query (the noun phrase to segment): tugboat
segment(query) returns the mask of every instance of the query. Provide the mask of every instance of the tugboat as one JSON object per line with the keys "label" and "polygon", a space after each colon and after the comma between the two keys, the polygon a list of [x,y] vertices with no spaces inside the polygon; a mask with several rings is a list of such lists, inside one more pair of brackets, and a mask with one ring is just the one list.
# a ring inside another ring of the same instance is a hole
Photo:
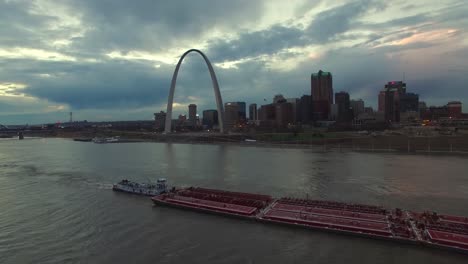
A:
{"label": "tugboat", "polygon": [[156,184],[148,183],[139,183],[131,181],[125,179],[113,185],[113,190],[123,192],[141,195],[149,196],[153,196],[165,193],[167,192],[167,181],[164,177],[157,180]]}
{"label": "tugboat", "polygon": [[110,143],[119,143],[121,140],[119,136],[114,136],[116,137],[100,138],[96,137],[92,139],[92,142],[99,144]]}

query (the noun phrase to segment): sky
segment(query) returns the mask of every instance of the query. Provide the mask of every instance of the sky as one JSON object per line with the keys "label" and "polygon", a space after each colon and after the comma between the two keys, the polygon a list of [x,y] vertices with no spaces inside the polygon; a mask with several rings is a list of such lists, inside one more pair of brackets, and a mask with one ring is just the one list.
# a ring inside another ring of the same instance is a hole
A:
{"label": "sky", "polygon": [[[0,124],[35,124],[68,121],[69,112],[73,112],[74,120],[102,121],[109,120],[151,120],[154,112],[165,111],[172,74],[181,55],[190,48],[201,49],[211,60],[219,82],[223,102],[238,101],[261,104],[270,103],[275,94],[282,94],[288,99],[310,93],[310,74],[322,70],[332,72],[334,92],[349,91],[352,100],[362,98],[367,106],[377,107],[377,94],[388,81],[405,80],[408,91],[417,93],[429,105],[443,105],[454,99],[468,105],[468,6],[465,0],[390,0],[329,0],[325,1],[315,0],[170,0],[134,0],[28,0],[24,1],[0,0]],[[185,114],[189,103],[197,103],[199,115],[205,109],[215,109],[215,98],[207,66],[199,54],[191,53],[184,60],[179,73],[174,100],[174,114]]]}

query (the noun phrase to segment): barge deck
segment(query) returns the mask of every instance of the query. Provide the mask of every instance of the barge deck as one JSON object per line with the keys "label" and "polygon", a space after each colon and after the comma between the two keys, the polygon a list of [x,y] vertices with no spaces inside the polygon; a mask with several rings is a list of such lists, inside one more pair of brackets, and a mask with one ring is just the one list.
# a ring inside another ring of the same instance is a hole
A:
{"label": "barge deck", "polygon": [[288,198],[288,197],[276,199],[268,195],[226,191],[195,187],[189,187],[158,195],[151,198],[155,204],[170,206],[255,220],[260,222],[281,224],[334,232],[403,242],[453,250],[468,254],[468,218],[460,216],[440,215],[433,212],[415,212],[398,209],[389,210],[380,206],[345,203],[330,201]]}

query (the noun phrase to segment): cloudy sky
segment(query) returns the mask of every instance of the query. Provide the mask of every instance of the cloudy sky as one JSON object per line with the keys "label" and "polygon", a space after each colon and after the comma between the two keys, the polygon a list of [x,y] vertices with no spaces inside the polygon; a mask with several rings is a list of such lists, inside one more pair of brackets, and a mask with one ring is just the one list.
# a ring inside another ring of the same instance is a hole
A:
{"label": "cloudy sky", "polygon": [[[347,91],[354,99],[363,98],[368,106],[376,107],[378,92],[387,81],[405,79],[409,91],[419,93],[421,99],[432,105],[442,105],[451,100],[459,100],[468,105],[468,6],[465,0],[361,0],[344,1],[294,0],[164,0],[59,0],[0,0],[0,124],[16,124],[66,121],[71,110],[75,119],[88,121],[151,119],[154,112],[165,110],[172,73],[180,55],[189,49],[196,48],[205,52],[214,65],[224,101],[243,101],[262,104],[265,97],[269,102],[277,92],[287,97],[299,97],[304,94],[310,94],[310,74],[322,69],[333,73],[335,91]],[[188,103],[196,103],[200,109],[213,108],[215,104],[214,95],[206,65],[198,54],[190,54],[184,61],[178,78],[174,108],[177,113],[186,113]]]}

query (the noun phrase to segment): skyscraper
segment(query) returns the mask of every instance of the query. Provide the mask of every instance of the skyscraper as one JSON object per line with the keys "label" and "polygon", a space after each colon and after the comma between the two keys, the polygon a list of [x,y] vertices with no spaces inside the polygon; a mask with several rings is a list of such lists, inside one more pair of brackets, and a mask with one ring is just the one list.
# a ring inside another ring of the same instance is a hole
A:
{"label": "skyscraper", "polygon": [[246,103],[244,102],[236,102],[238,105],[238,111],[239,119],[245,121],[247,119],[246,112]]}
{"label": "skyscraper", "polygon": [[401,113],[408,112],[418,112],[419,106],[419,96],[418,94],[410,93],[403,93],[405,94],[400,94],[400,111]]}
{"label": "skyscraper", "polygon": [[291,103],[292,105],[293,123],[299,122],[298,121],[298,115],[299,117],[298,110],[299,101],[301,101],[297,98],[287,98],[286,101],[287,103]]}
{"label": "skyscraper", "polygon": [[224,115],[226,128],[233,128],[239,121],[239,104],[236,102],[226,102],[224,108],[225,113]]}
{"label": "skyscraper", "polygon": [[195,104],[191,104],[188,106],[189,114],[189,120],[191,123],[191,125],[196,125],[196,121],[197,107]]}
{"label": "skyscraper", "polygon": [[379,92],[378,99],[378,112],[385,112],[385,90],[383,90]]}
{"label": "skyscraper", "polygon": [[218,125],[218,114],[217,110],[204,110],[203,113],[203,119],[202,124],[208,128],[213,128],[213,127]]}
{"label": "skyscraper", "polygon": [[321,70],[317,73],[313,73],[311,76],[311,93],[313,105],[313,111],[314,119],[319,120],[324,120],[328,119],[330,113],[331,105],[333,102],[333,93],[332,74],[329,72],[325,72]]}
{"label": "skyscraper", "polygon": [[337,121],[342,122],[346,122],[351,121],[351,116],[350,99],[349,94],[346,92],[340,92],[335,94],[335,102],[337,106]]}
{"label": "skyscraper", "polygon": [[364,113],[364,107],[365,109],[364,101],[361,99],[357,100],[351,100],[350,103],[351,109],[352,107],[353,115],[354,119],[355,119],[362,113]]}
{"label": "skyscraper", "polygon": [[300,98],[298,106],[298,116],[297,121],[302,123],[303,124],[307,124],[311,123],[312,119],[312,103],[311,96],[309,95],[304,95]]}
{"label": "skyscraper", "polygon": [[275,106],[275,125],[278,127],[287,127],[288,125],[293,123],[294,119],[293,108],[293,103],[283,102],[281,103],[274,104]]}
{"label": "skyscraper", "polygon": [[400,115],[402,108],[401,103],[401,99],[403,96],[405,104],[404,109],[408,108],[409,109],[415,106],[414,102],[417,96],[418,95],[412,94],[406,96],[406,83],[399,81],[391,81],[386,84],[383,90],[379,94],[379,111],[384,110],[385,114],[385,120],[388,122],[400,122]]}
{"label": "skyscraper", "polygon": [[450,101],[452,102],[448,102],[447,107],[448,107],[449,115],[450,118],[454,118],[454,119],[462,117],[462,103],[459,101]]}
{"label": "skyscraper", "polygon": [[399,113],[398,116],[398,121],[397,120],[397,116],[395,104],[395,92],[386,90],[388,91],[384,91],[385,95],[385,102],[384,106],[385,106],[384,112],[385,120],[386,122],[399,122]]}
{"label": "skyscraper", "polygon": [[163,111],[158,112],[160,113],[154,113],[155,125],[155,129],[158,130],[164,130],[165,125],[166,113]]}
{"label": "skyscraper", "polygon": [[249,105],[249,119],[253,121],[259,120],[258,119],[257,106],[258,105],[254,103]]}

